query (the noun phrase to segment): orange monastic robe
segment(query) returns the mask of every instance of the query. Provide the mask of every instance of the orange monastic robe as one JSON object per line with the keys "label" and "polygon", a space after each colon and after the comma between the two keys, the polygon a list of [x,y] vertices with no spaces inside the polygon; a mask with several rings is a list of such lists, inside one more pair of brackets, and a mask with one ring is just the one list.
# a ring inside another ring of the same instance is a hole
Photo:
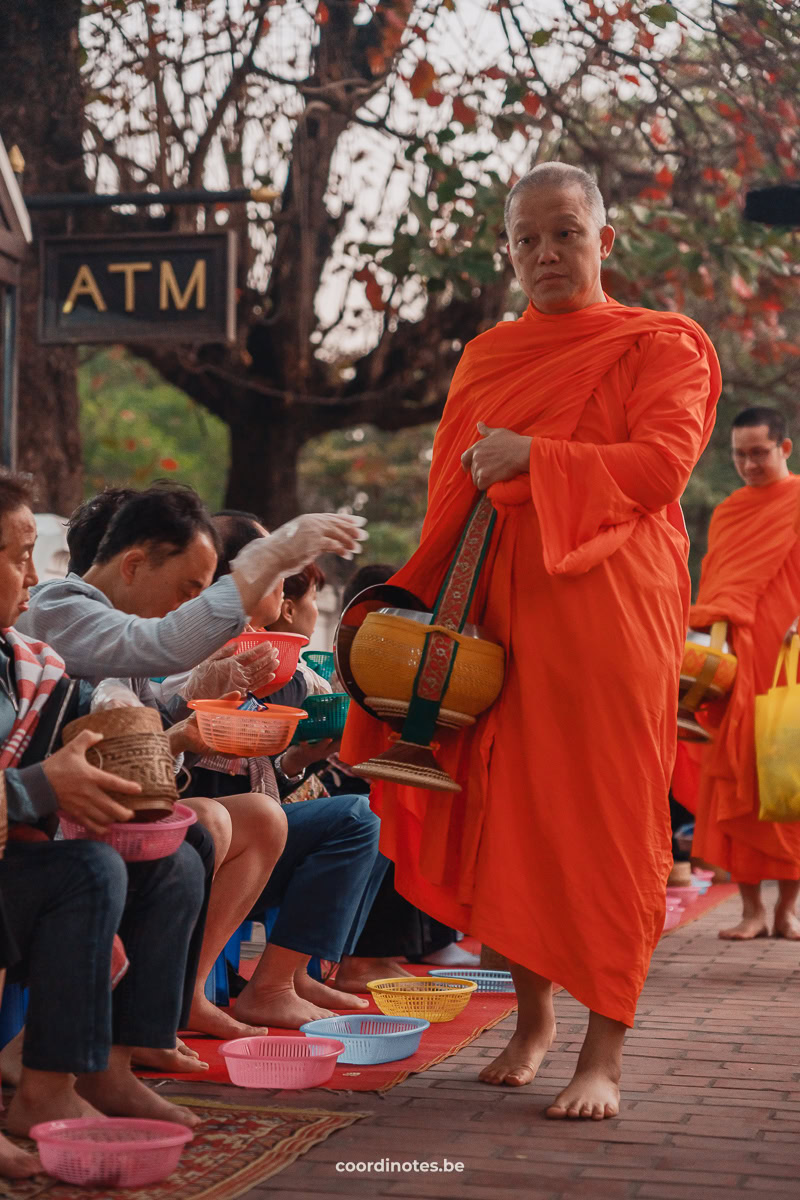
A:
{"label": "orange monastic robe", "polygon": [[766,487],[742,487],[720,504],[712,516],[697,601],[690,611],[690,626],[701,629],[722,618],[729,621],[729,642],[738,659],[737,676],[731,698],[713,743],[704,750],[699,792],[693,854],[730,872],[736,882],[755,883],[765,879],[800,879],[800,824],[760,822],[754,736],[754,698],[771,688],[776,661],[785,632],[800,610],[800,537],[796,526],[800,496],[800,477],[792,475]]}
{"label": "orange monastic robe", "polygon": [[[664,920],[665,881],[671,865],[668,787],[675,750],[678,679],[689,599],[687,541],[678,499],[710,434],[720,382],[715,353],[703,332],[686,317],[624,307],[611,300],[567,315],[543,315],[531,306],[519,321],[500,324],[468,344],[457,369],[434,447],[426,518],[420,548],[394,579],[432,607],[477,494],[459,456],[476,438],[476,421],[533,435],[529,473],[488,490],[499,515],[470,616],[506,648],[506,677],[500,699],[468,732],[443,736],[438,761],[462,783],[462,793],[451,795],[386,784],[373,786],[373,803],[382,816],[381,849],[396,862],[396,886],[420,908],[564,987],[591,1009],[629,1024]],[[389,745],[386,728],[352,707],[342,754],[355,764]]]}

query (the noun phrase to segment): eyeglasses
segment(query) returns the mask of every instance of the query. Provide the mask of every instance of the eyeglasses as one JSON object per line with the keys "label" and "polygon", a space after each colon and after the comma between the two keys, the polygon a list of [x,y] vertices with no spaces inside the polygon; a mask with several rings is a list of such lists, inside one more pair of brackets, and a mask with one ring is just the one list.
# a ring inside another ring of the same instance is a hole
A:
{"label": "eyeglasses", "polygon": [[744,463],[749,459],[757,464],[765,462],[768,458],[778,447],[777,443],[773,446],[768,448],[764,447],[757,447],[748,451],[742,450],[734,450],[732,453],[733,460],[737,463]]}

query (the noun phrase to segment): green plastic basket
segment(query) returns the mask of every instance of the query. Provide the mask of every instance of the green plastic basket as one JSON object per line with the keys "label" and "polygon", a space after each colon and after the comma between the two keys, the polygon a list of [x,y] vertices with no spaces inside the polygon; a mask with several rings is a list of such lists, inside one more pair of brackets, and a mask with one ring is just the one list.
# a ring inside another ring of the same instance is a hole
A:
{"label": "green plastic basket", "polygon": [[326,739],[338,739],[343,734],[351,697],[345,693],[333,693],[307,697],[302,706],[309,714],[308,719],[302,722],[302,734],[299,727],[294,741],[306,743],[320,741]]}
{"label": "green plastic basket", "polygon": [[334,654],[331,652],[313,651],[304,651],[301,656],[305,663],[320,676],[328,682],[332,677],[335,669]]}

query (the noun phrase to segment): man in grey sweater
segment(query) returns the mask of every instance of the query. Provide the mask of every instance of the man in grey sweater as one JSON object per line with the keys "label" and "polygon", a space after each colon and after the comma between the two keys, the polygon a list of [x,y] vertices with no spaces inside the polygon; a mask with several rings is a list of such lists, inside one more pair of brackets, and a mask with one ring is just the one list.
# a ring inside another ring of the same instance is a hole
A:
{"label": "man in grey sweater", "polygon": [[[52,581],[33,590],[29,611],[20,622],[24,631],[49,643],[60,653],[72,674],[96,683],[107,678],[122,678],[146,705],[157,707],[148,679],[194,668],[202,662],[202,694],[207,697],[252,689],[271,679],[275,664],[269,651],[216,659],[210,665],[204,661],[240,630],[262,596],[280,586],[283,576],[326,550],[350,555],[360,548],[362,520],[332,515],[301,517],[260,542],[268,544],[266,552],[245,547],[233,564],[232,575],[211,584],[217,561],[217,533],[203,504],[189,488],[158,486],[122,499],[108,494],[82,507],[73,520],[71,545],[79,546],[83,577],[73,572],[64,581]],[[284,846],[286,822],[282,810],[259,795],[246,791],[217,800],[194,797],[190,803],[215,840],[218,868],[209,903],[206,936],[223,927],[226,941],[260,894]],[[188,1025],[194,1030],[228,1038],[254,1032],[212,1005],[197,986]],[[172,754],[205,751],[193,716],[174,724],[169,732]],[[180,717],[182,701],[192,697],[192,674],[170,710],[172,717]],[[87,534],[86,523],[97,518],[98,545]]]}

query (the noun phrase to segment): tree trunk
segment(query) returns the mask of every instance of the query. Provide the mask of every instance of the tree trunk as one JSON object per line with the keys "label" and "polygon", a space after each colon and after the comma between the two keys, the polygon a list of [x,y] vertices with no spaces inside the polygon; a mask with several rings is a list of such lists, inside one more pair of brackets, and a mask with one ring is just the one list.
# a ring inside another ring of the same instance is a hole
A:
{"label": "tree trunk", "polygon": [[[86,181],[81,144],[83,103],[79,67],[78,25],[81,0],[4,0],[0,33],[0,133],[7,148],[18,145],[25,160],[24,189],[28,193],[86,191]],[[65,233],[67,214],[58,211],[33,214],[35,242],[23,269],[20,313],[19,372],[18,466],[36,477],[39,509],[68,514],[82,499],[82,463],[78,421],[77,350],[72,347],[43,348],[37,344],[37,317],[40,283],[38,239],[43,235]]]}
{"label": "tree trunk", "polygon": [[237,419],[231,422],[231,463],[226,494],[226,506],[254,512],[272,529],[300,513],[298,490],[298,456],[308,434],[293,409],[276,409],[257,414],[254,406],[251,421]]}

